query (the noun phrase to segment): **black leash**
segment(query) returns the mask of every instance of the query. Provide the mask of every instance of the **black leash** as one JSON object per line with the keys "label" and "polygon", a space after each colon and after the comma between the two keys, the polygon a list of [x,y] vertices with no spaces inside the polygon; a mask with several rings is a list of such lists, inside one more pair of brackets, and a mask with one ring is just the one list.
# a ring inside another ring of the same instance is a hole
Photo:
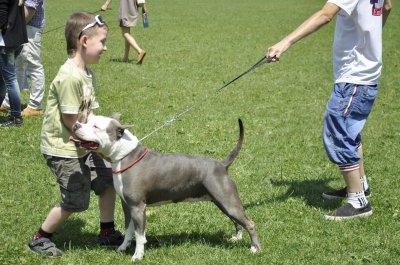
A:
{"label": "black leash", "polygon": [[250,72],[266,63],[270,63],[272,59],[273,58],[268,58],[264,56],[256,63],[244,72],[221,87],[215,90],[212,95],[208,96],[205,97],[194,104],[185,110],[180,113],[176,115],[171,119],[165,122],[165,123],[146,135],[140,139],[140,142],[160,130],[164,127],[170,124],[179,119],[179,118],[195,108],[199,105],[207,100],[211,97],[214,96],[220,92],[225,88],[239,79]]}

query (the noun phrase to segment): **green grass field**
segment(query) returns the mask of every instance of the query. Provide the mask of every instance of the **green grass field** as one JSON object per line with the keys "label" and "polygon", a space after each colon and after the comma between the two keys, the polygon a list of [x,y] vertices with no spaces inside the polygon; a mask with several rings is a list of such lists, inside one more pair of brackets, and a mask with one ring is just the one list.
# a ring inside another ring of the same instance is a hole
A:
{"label": "green grass field", "polygon": [[[366,168],[373,194],[370,200],[374,213],[372,218],[339,223],[324,220],[323,215],[337,208],[342,203],[322,201],[321,193],[328,188],[338,188],[344,185],[337,169],[326,157],[321,138],[323,112],[333,85],[331,50],[334,27],[334,22],[294,46],[283,57],[280,63],[264,65],[247,75],[178,120],[145,140],[143,144],[158,152],[191,154],[224,159],[235,145],[238,137],[238,117],[244,121],[245,141],[242,151],[230,169],[230,174],[236,183],[248,216],[255,222],[263,253],[251,255],[249,237],[245,233],[244,240],[236,243],[229,241],[235,230],[229,219],[210,202],[173,204],[157,207],[147,221],[147,240],[143,264],[397,264],[400,256],[399,244],[400,240],[399,166],[398,159],[400,137],[399,86],[399,9],[395,2],[394,9],[384,29],[383,71],[377,100],[363,133]],[[310,0],[306,1],[284,0],[279,1],[195,0],[148,1],[150,27],[144,30],[140,23],[133,31],[138,42],[148,53],[142,66],[115,62],[123,57],[124,44],[117,21],[118,1],[114,0],[107,12],[102,14],[110,28],[107,44],[108,48],[100,63],[91,67],[97,78],[97,96],[101,106],[96,114],[109,115],[120,111],[123,124],[133,124],[132,132],[140,138],[240,74],[262,57],[267,47],[277,41],[323,5],[324,1]],[[93,194],[89,210],[75,215],[66,222],[54,237],[54,241],[65,252],[61,259],[47,259],[29,252],[25,246],[44,219],[49,210],[59,201],[58,187],[39,150],[41,117],[24,118],[24,127],[0,130],[0,181],[0,264],[129,264],[134,248],[124,253],[97,247],[98,221],[97,197]],[[63,26],[68,16],[77,10],[97,11],[103,0],[89,1],[64,0],[46,2],[47,25],[43,39],[43,58],[46,76],[46,90],[66,58]],[[122,210],[118,201],[116,216],[117,228],[124,232]],[[23,92],[23,102],[27,103],[28,93]],[[137,57],[131,51],[131,60]]]}

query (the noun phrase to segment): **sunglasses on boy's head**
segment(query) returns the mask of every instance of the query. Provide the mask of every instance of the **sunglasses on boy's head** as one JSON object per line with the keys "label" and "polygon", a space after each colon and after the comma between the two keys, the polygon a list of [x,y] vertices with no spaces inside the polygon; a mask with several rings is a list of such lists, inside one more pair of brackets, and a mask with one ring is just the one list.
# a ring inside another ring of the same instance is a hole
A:
{"label": "sunglasses on boy's head", "polygon": [[85,26],[81,31],[78,37],[79,40],[82,35],[83,31],[84,31],[90,28],[95,26],[97,23],[99,26],[103,26],[105,23],[104,19],[99,15],[96,15],[95,17],[95,21]]}

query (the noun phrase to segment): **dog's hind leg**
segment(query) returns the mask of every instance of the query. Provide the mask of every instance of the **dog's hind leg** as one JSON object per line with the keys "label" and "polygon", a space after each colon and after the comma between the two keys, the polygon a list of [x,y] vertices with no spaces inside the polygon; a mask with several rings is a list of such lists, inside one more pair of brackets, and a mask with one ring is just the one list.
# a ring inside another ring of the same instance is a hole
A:
{"label": "dog's hind leg", "polygon": [[236,231],[237,234],[240,233],[240,228],[238,228],[238,225],[244,227],[247,231],[251,239],[251,252],[255,253],[261,250],[261,246],[259,242],[254,223],[245,215],[244,209],[241,201],[238,195],[238,192],[235,183],[228,177],[217,177],[218,181],[212,185],[206,187],[215,204],[235,223]]}
{"label": "dog's hind leg", "polygon": [[243,227],[234,221],[232,220],[235,226],[236,232],[236,234],[232,236],[231,240],[234,241],[238,241],[242,239],[243,235]]}

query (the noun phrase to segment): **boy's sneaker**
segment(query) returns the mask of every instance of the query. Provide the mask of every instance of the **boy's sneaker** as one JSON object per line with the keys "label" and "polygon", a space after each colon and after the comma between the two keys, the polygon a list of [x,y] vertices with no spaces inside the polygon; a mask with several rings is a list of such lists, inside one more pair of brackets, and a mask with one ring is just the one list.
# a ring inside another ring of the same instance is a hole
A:
{"label": "boy's sneaker", "polygon": [[372,215],[372,209],[369,203],[365,206],[363,208],[357,209],[353,207],[350,203],[346,203],[346,204],[337,209],[335,212],[331,213],[325,215],[325,219],[330,220],[339,221],[351,219],[356,218],[367,217]]}
{"label": "boy's sneaker", "polygon": [[5,128],[12,127],[16,126],[14,127],[21,127],[23,123],[22,118],[18,118],[11,116],[9,116],[9,120],[1,124],[0,123],[0,127]]}
{"label": "boy's sneaker", "polygon": [[52,257],[58,257],[62,256],[62,251],[56,247],[56,245],[48,238],[43,237],[37,238],[33,237],[33,238],[29,244],[28,242],[28,246],[31,251],[47,256]]}
{"label": "boy's sneaker", "polygon": [[107,234],[108,235],[103,235],[99,234],[98,238],[98,242],[101,247],[112,247],[119,246],[123,243],[124,239],[124,237],[121,233],[121,232],[117,230],[113,230],[112,232]]}
{"label": "boy's sneaker", "polygon": [[[322,193],[322,197],[325,199],[330,200],[338,200],[343,199],[347,197],[347,187],[345,187],[339,190],[333,190],[327,191]],[[371,191],[369,187],[368,189],[364,191],[365,197],[369,198],[371,195]]]}

